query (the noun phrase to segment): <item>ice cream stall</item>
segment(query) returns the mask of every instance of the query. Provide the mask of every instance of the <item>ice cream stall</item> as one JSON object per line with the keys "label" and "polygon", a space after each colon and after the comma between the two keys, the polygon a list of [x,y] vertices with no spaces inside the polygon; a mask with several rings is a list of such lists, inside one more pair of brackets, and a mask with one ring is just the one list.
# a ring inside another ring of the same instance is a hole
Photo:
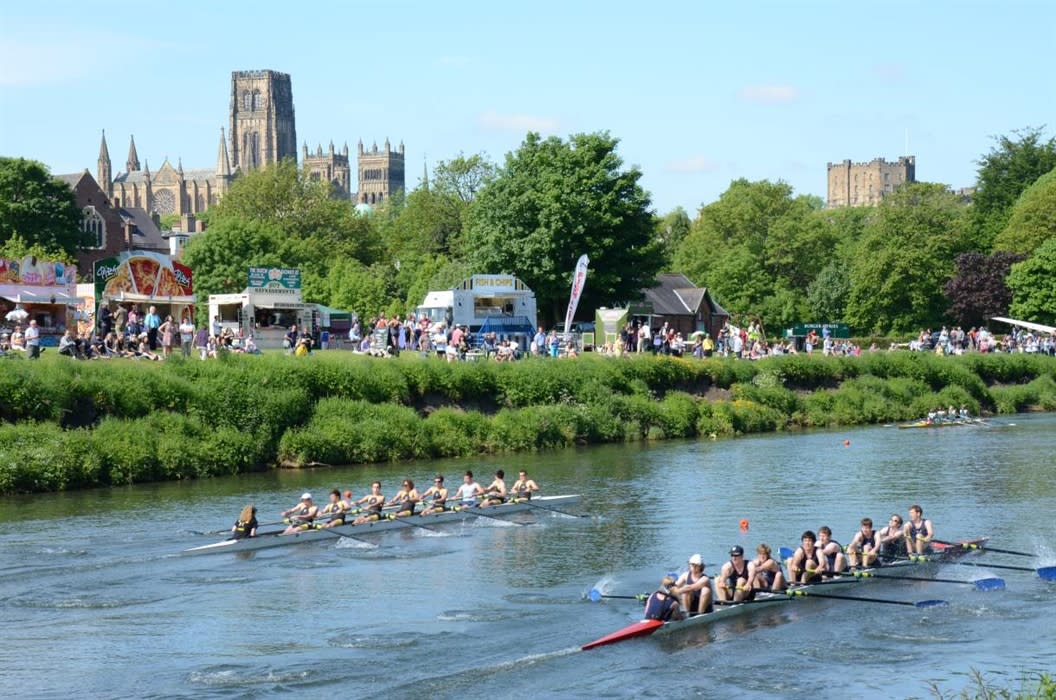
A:
{"label": "ice cream stall", "polygon": [[67,327],[74,323],[74,310],[81,301],[76,294],[76,269],[71,265],[58,261],[43,261],[31,255],[20,259],[0,258],[0,334],[10,334],[18,327],[25,330],[31,320],[36,320],[41,332],[41,345],[54,346]]}

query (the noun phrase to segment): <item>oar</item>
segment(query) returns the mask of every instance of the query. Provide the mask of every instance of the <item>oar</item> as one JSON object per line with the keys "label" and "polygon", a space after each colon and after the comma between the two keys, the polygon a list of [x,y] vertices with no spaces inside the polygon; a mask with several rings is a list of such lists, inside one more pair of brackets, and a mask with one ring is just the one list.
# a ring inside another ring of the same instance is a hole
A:
{"label": "oar", "polygon": [[570,513],[556,508],[544,506],[533,502],[529,499],[527,500],[516,500],[514,502],[528,506],[558,513],[566,516],[578,518],[584,518],[591,517],[588,515],[583,515]]}
{"label": "oar", "polygon": [[610,595],[601,593],[598,589],[594,588],[587,595],[588,599],[593,602],[597,602],[603,599],[619,599],[645,601],[648,597],[648,594],[626,595]]}
{"label": "oar", "polygon": [[948,606],[948,602],[943,600],[903,601],[880,598],[848,596],[844,595],[825,593],[816,593],[810,590],[796,589],[789,589],[785,591],[788,596],[793,597],[811,597],[832,599],[865,602],[909,606],[919,608],[942,607]]}
{"label": "oar", "polygon": [[434,528],[413,521],[414,515],[402,517],[392,517],[387,519],[389,520],[424,529],[431,532],[440,532]]}
{"label": "oar", "polygon": [[[990,569],[997,569],[1037,573],[1038,576],[1047,581],[1056,581],[1056,566],[1051,566],[1036,568],[1025,567],[984,563],[965,562],[956,560],[946,561],[938,560],[937,563],[976,567]],[[911,561],[922,562],[936,561],[921,557],[923,558],[912,558]]]}
{"label": "oar", "polygon": [[485,513],[480,511],[487,510],[477,507],[456,505],[451,510],[455,512],[462,512],[464,511],[473,515],[480,516],[493,519],[513,525],[518,526],[522,526],[525,524],[507,520],[498,516]]}
{"label": "oar", "polygon": [[1031,553],[1012,550],[1002,549],[991,547],[987,545],[967,542],[950,542],[939,540],[932,540],[936,543],[968,550],[973,550],[986,551],[1026,557],[1036,557],[1036,553]]}
{"label": "oar", "polygon": [[921,577],[898,575],[879,575],[871,571],[859,571],[855,572],[843,572],[837,575],[842,577],[851,576],[858,578],[866,578],[945,583],[968,585],[974,585],[979,591],[1005,590],[1005,581],[997,577],[992,577],[968,581],[953,579]]}

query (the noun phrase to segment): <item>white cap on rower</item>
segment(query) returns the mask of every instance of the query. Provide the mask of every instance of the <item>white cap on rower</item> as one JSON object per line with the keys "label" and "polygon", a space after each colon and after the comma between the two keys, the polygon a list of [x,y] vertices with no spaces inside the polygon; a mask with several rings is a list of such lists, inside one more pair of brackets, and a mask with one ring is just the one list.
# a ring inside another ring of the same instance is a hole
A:
{"label": "white cap on rower", "polygon": [[703,565],[702,556],[698,553],[699,554],[694,554],[689,558],[688,563],[691,565]]}
{"label": "white cap on rower", "polygon": [[305,500],[312,500],[312,495],[308,492],[304,492],[306,493],[303,493],[300,500],[304,501]]}

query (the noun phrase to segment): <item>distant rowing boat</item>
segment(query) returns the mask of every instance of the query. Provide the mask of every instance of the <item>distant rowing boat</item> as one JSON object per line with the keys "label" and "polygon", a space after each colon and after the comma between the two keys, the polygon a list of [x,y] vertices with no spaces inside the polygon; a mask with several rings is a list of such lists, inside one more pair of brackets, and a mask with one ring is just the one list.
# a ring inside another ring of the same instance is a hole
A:
{"label": "distant rowing boat", "polygon": [[921,428],[937,428],[969,425],[984,424],[979,419],[971,419],[967,420],[941,421],[928,422],[923,420],[896,426],[900,429]]}
{"label": "distant rowing boat", "polygon": [[[757,608],[768,607],[788,602],[792,597],[786,592],[761,592],[751,601],[718,607],[713,612],[695,615],[678,621],[641,620],[582,646],[586,650],[644,636],[665,636],[693,628],[711,624],[740,615]],[[924,576],[932,576],[940,563],[961,557],[973,547],[981,547],[989,538],[979,538],[950,545],[934,544],[935,555],[927,562],[900,561],[864,570],[864,573],[897,571],[912,567],[913,571]],[[796,586],[792,589],[806,594],[823,591],[835,586],[844,586],[872,579],[867,577],[857,578],[848,576],[828,580],[815,584]]]}
{"label": "distant rowing boat", "polygon": [[358,525],[345,525],[321,529],[312,529],[284,536],[281,531],[267,532],[252,538],[230,539],[186,549],[181,553],[187,555],[212,554],[216,553],[249,551],[322,540],[332,541],[344,537],[354,537],[399,529],[412,528],[417,525],[430,527],[446,523],[461,522],[469,518],[501,516],[536,509],[545,511],[557,506],[570,505],[580,501],[580,495],[560,495],[533,498],[529,501],[515,501],[485,508],[473,507],[446,511],[426,516],[415,515],[402,518],[385,519]]}

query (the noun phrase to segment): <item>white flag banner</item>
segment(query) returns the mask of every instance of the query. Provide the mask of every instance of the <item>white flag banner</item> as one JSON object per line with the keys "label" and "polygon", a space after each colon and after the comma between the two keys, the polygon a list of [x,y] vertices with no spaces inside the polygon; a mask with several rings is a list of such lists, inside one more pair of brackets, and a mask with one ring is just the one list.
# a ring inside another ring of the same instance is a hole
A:
{"label": "white flag banner", "polygon": [[573,318],[577,308],[585,283],[589,261],[588,257],[585,253],[579,259],[576,265],[572,281],[572,286],[570,300],[566,313],[564,335],[564,341],[569,340]]}

